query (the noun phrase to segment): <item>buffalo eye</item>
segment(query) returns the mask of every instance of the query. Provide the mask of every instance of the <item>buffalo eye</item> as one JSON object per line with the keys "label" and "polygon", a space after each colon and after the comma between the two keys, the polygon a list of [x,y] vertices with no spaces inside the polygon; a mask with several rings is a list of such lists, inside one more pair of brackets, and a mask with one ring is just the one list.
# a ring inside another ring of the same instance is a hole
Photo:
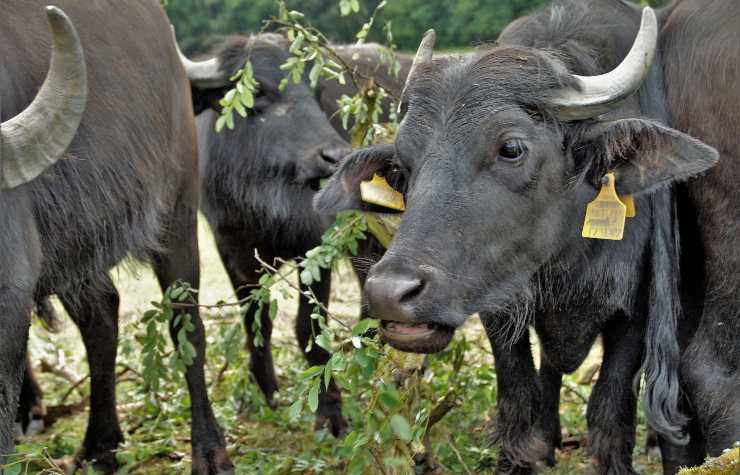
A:
{"label": "buffalo eye", "polygon": [[258,87],[254,94],[254,103],[253,110],[258,113],[264,110],[270,105],[271,101],[269,95],[262,87]]}
{"label": "buffalo eye", "polygon": [[524,155],[527,149],[520,139],[508,139],[500,147],[497,158],[506,162],[515,162],[520,160]]}

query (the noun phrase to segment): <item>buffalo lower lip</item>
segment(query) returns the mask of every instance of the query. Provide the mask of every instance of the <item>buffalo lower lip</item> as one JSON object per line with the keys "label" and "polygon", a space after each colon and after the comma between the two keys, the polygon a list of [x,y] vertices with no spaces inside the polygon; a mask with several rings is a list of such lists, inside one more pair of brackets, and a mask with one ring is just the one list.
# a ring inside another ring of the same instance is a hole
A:
{"label": "buffalo lower lip", "polygon": [[389,322],[384,326],[384,331],[389,334],[408,337],[425,337],[434,334],[437,330],[427,324],[408,324],[393,322]]}

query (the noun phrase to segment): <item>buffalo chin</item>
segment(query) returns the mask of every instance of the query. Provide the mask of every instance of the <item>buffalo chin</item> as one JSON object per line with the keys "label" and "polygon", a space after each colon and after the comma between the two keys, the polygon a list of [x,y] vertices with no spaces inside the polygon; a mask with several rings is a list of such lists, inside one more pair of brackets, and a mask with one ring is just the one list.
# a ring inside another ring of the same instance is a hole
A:
{"label": "buffalo chin", "polygon": [[451,327],[437,324],[427,324],[423,323],[415,324],[405,324],[389,321],[382,321],[380,331],[382,339],[393,347],[401,351],[413,353],[428,354],[437,353],[443,350],[448,346],[454,335],[455,329]]}

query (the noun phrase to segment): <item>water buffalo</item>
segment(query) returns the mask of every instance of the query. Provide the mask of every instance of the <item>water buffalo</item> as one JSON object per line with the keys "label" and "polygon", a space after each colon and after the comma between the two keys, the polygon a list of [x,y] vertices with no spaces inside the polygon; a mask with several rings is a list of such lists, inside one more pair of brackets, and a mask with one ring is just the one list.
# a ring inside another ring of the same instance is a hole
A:
{"label": "water buffalo", "polygon": [[[157,0],[109,2],[91,6],[83,2],[59,0],[56,7],[48,7],[46,18],[41,0],[6,1],[0,21],[0,48],[3,60],[0,79],[2,137],[0,195],[0,313],[5,318],[0,336],[0,455],[13,452],[12,430],[21,383],[32,303],[56,292],[81,330],[91,369],[91,413],[85,438],[77,460],[96,460],[96,467],[110,473],[116,466],[114,450],[124,438],[117,422],[113,373],[117,335],[117,295],[105,272],[128,255],[153,263],[162,288],[180,279],[197,286],[199,277],[196,225],[198,194],[195,131],[189,85],[172,40],[167,19]],[[197,310],[189,310],[196,330],[188,335],[198,354],[186,375],[192,402],[193,473],[231,473],[233,468],[226,453],[223,436],[209,405],[203,371],[205,344],[202,325]]]}
{"label": "water buffalo", "polygon": [[[698,417],[689,448],[664,451],[666,472],[697,461],[705,448],[715,454],[738,437],[737,399],[728,396],[738,389],[737,358],[738,317],[732,307],[740,282],[735,248],[726,243],[739,221],[738,207],[729,201],[731,183],[737,178],[738,143],[727,126],[736,122],[739,53],[727,48],[739,35],[737,3],[716,0],[709,9],[692,0],[679,1],[660,13],[660,25],[651,10],[640,13],[627,2],[559,0],[508,27],[494,47],[458,58],[432,59],[433,32],[425,37],[409,77],[401,108],[403,120],[394,145],[371,148],[346,159],[314,204],[322,212],[363,208],[356,186],[377,172],[405,177],[407,209],[388,253],[370,270],[365,289],[371,312],[383,319],[383,337],[398,349],[434,353],[448,344],[454,331],[471,313],[480,312],[493,347],[498,377],[499,416],[497,430],[503,444],[498,471],[526,473],[551,454],[559,438],[557,399],[561,374],[576,369],[599,332],[604,338],[604,365],[589,402],[590,445],[602,473],[630,473],[636,400],[629,383],[643,365],[646,382],[645,408],[652,425],[664,435],[664,446],[687,442],[681,397],[685,390]],[[585,212],[612,171],[619,194],[635,196],[637,216],[627,220],[624,238],[615,242],[582,238]],[[524,331],[532,323],[542,342],[543,360],[537,375]],[[718,148],[725,157],[705,178],[681,183],[710,169],[718,160],[718,151],[679,130],[690,132]],[[679,236],[684,240],[681,260],[696,264],[684,276],[679,296]],[[695,302],[686,308],[687,321],[678,326],[679,300]],[[679,343],[689,344],[680,362],[684,385],[679,386]],[[717,256],[711,267],[696,250]]]}
{"label": "water buffalo", "polygon": [[[256,76],[261,85],[257,103],[248,121],[238,120],[235,131],[217,135],[214,130],[215,110],[220,110],[218,103],[230,85],[226,72],[211,70],[217,63],[213,61],[195,63],[182,56],[182,61],[192,79],[194,106],[199,115],[196,120],[203,178],[203,209],[211,224],[223,259],[239,298],[245,298],[258,277],[255,272],[259,267],[253,253],[256,247],[264,259],[297,257],[319,244],[321,236],[332,220],[315,214],[310,205],[319,179],[330,175],[336,162],[349,152],[348,135],[337,113],[337,100],[344,94],[355,94],[354,85],[321,79],[316,90],[310,90],[305,83],[292,86],[283,94],[276,87],[284,74],[278,69],[287,57],[287,43],[278,35],[266,34],[250,38],[240,37],[231,39],[217,56],[224,62],[224,55],[234,55],[232,70],[244,64],[244,48],[251,44]],[[411,62],[410,58],[400,55],[401,70],[398,78],[388,73],[387,65],[381,59],[380,46],[370,45],[334,46],[346,63],[356,66],[364,77],[371,77],[398,97]],[[264,314],[260,320],[264,346],[254,346],[254,311],[244,317],[248,336],[247,345],[252,355],[250,368],[269,405],[274,406],[273,396],[277,388],[270,346],[271,321]],[[31,371],[27,368],[18,420],[24,431],[41,410],[41,393]],[[341,415],[340,394],[333,385],[329,393],[321,395],[317,427],[327,422],[336,435],[347,426]],[[302,297],[296,329],[300,347],[304,349],[313,330],[309,325],[312,308]],[[328,304],[330,275],[327,271],[313,290],[324,305]],[[38,314],[46,321],[54,321],[53,308],[45,301],[40,301]],[[372,240],[360,246],[362,256],[380,255],[381,249]],[[326,352],[315,346],[306,357],[316,365],[325,362]],[[92,385],[103,379],[112,381],[114,377],[112,365],[109,378],[95,378]],[[358,266],[356,270],[363,281],[366,267]],[[306,176],[300,179],[295,176],[299,168]],[[115,351],[113,346],[103,346],[100,350]],[[114,351],[105,360],[115,361]],[[241,154],[254,159],[246,161]]]}
{"label": "water buffalo", "polygon": [[[301,256],[321,243],[321,236],[333,221],[332,217],[322,216],[312,210],[312,200],[319,187],[319,181],[331,175],[340,161],[350,150],[337,110],[337,99],[343,94],[355,94],[353,86],[342,86],[333,81],[321,81],[313,91],[306,80],[280,91],[278,86],[285,74],[279,67],[289,58],[289,41],[277,34],[261,34],[249,37],[237,36],[226,41],[212,59],[193,63],[183,56],[193,86],[194,104],[204,110],[197,118],[199,153],[201,173],[201,208],[211,227],[222,259],[238,298],[245,299],[259,279],[261,266],[254,254],[256,249],[263,260],[271,263],[275,258],[290,259]],[[244,317],[248,348],[251,354],[250,369],[270,405],[274,405],[273,397],[278,388],[270,346],[272,326],[267,307],[258,318],[256,306],[251,306]],[[220,107],[217,102],[232,85],[228,78],[245,63],[249,55],[259,87],[254,107],[247,118],[237,120],[233,131],[214,132],[214,124]],[[378,45],[337,47],[337,52],[350,64],[354,65],[366,76],[381,77],[379,81],[398,96],[410,62],[401,57],[407,68],[402,68],[400,81],[387,73],[387,66],[381,64]],[[317,428],[327,423],[336,436],[346,428],[346,422],[341,415],[341,394],[333,383],[320,394],[316,422]],[[302,350],[308,347],[311,336],[320,333],[317,322],[311,318],[313,306],[301,295],[295,329],[299,345]],[[321,303],[328,305],[330,290],[330,271],[322,271],[320,280],[310,288]],[[313,365],[326,363],[330,355],[314,343],[304,357]],[[264,343],[255,346],[255,331],[261,331]],[[368,255],[374,247],[370,242],[361,252]]]}

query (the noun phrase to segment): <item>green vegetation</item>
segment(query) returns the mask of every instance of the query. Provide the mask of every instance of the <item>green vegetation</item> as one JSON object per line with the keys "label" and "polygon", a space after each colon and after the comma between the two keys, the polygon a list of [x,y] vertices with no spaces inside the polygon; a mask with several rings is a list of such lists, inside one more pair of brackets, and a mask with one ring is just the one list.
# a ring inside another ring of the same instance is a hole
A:
{"label": "green vegetation", "polygon": [[[502,29],[512,20],[543,4],[547,0],[389,0],[382,18],[392,22],[396,43],[401,50],[412,51],[416,49],[423,32],[430,28],[438,30],[437,45],[440,50],[467,48],[478,43],[495,40]],[[259,30],[265,18],[278,15],[275,0],[169,0],[167,10],[177,30],[178,38],[184,51],[189,53],[206,51],[224,35],[254,32]],[[329,38],[336,42],[345,43],[353,42],[364,21],[378,6],[381,0],[343,0],[339,2],[331,2],[324,0],[288,0],[287,4],[290,9],[300,11],[320,30]],[[667,0],[648,0],[641,3],[657,6],[667,3]],[[341,6],[350,12],[357,8],[355,15],[342,16]],[[380,33],[376,33],[369,39],[377,41],[382,40]]]}
{"label": "green vegetation", "polygon": [[[379,411],[384,417],[377,426],[379,435],[367,442],[386,461],[385,473],[413,473],[407,466],[393,465],[404,459],[407,446],[413,455],[424,452],[424,440],[417,441],[415,414],[445,404],[452,408],[430,431],[428,444],[441,473],[464,474],[490,472],[498,450],[490,445],[487,433],[495,414],[496,380],[490,348],[477,318],[471,319],[448,350],[431,358],[428,371],[423,375],[409,374],[420,359],[384,349],[371,376],[333,372],[343,392],[344,412],[355,434],[364,434],[369,413]],[[269,408],[249,373],[240,314],[234,306],[202,311],[208,337],[207,379],[216,415],[226,431],[228,449],[239,474],[344,474],[353,460],[369,460],[352,454],[359,437],[336,440],[324,430],[313,432],[313,415],[307,407],[297,415],[290,408],[301,398],[308,404],[305,388],[311,384],[310,372],[296,344],[292,328],[297,306],[297,292],[282,280],[274,285],[270,294],[278,303],[273,344],[280,389],[275,410]],[[147,330],[140,319],[161,298],[155,278],[149,270],[123,267],[112,273],[122,294],[121,339],[117,369],[119,414],[126,441],[118,456],[122,473],[154,475],[190,472],[189,396],[182,377],[162,379],[158,399],[151,398],[140,367]],[[79,333],[67,319],[60,335],[49,335],[37,322],[33,325],[31,343],[32,358],[46,393],[45,400],[49,414],[65,413],[48,432],[25,439],[18,449],[29,463],[29,473],[63,473],[83,437],[87,419],[88,384],[76,386],[55,370],[62,368],[75,381],[84,379],[88,371]],[[590,373],[601,358],[596,347],[580,371],[566,378],[562,393],[561,421],[570,449],[558,453],[558,466],[545,472],[550,475],[585,474],[593,466],[583,445],[586,437],[585,400],[590,392]],[[330,343],[336,350],[350,335],[359,314],[359,288],[347,265],[341,264],[333,279],[329,326],[336,336]],[[233,301],[233,294],[207,227],[202,219],[200,233],[203,278],[200,302]],[[634,467],[645,475],[661,474],[659,462],[644,455],[645,423],[641,414]],[[297,284],[299,270],[286,264],[280,270],[290,283]],[[362,473],[382,474],[380,467],[365,464]],[[411,427],[411,442],[407,442],[408,430],[395,414],[401,414]],[[408,374],[403,385],[395,387],[395,375]],[[174,348],[168,340],[165,351],[169,354]]]}

